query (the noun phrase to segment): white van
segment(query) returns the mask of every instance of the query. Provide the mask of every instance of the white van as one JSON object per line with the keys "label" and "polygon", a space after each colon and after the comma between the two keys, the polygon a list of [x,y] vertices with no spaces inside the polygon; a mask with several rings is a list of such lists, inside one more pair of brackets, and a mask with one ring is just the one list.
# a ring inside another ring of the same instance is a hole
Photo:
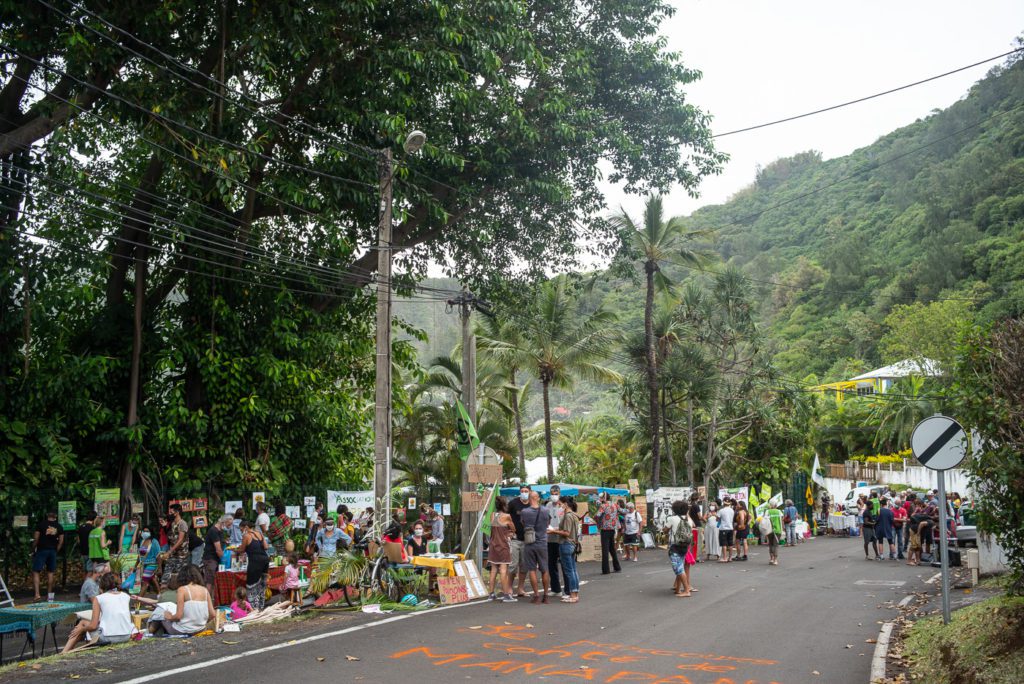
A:
{"label": "white van", "polygon": [[861,494],[866,495],[869,499],[874,495],[880,495],[887,490],[887,485],[874,484],[856,487],[848,491],[843,501],[844,509],[847,515],[857,515],[857,502]]}

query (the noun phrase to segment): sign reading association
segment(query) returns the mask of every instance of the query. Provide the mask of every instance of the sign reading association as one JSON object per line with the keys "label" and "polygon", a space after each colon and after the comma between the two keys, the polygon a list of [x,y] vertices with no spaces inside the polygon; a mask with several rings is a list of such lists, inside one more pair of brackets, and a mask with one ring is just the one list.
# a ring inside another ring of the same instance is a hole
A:
{"label": "sign reading association", "polygon": [[327,490],[326,508],[328,512],[336,511],[338,506],[342,504],[347,505],[349,509],[355,513],[364,510],[369,507],[375,507],[374,498],[374,493],[372,490],[362,491],[337,491]]}

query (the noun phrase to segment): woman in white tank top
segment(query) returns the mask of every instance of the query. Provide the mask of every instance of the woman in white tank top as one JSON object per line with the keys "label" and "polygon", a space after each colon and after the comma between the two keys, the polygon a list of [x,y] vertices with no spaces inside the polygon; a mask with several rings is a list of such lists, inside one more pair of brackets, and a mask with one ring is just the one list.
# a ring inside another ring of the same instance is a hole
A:
{"label": "woman in white tank top", "polygon": [[129,596],[118,589],[118,579],[111,573],[105,573],[99,581],[101,593],[92,599],[92,615],[89,621],[84,620],[74,627],[62,652],[66,654],[76,647],[83,637],[90,642],[96,642],[101,645],[128,641],[136,630],[131,619],[129,603]]}
{"label": "woman in white tank top", "polygon": [[197,568],[190,565],[182,570],[179,576],[180,587],[178,590],[176,611],[172,614],[165,615],[163,625],[168,634],[193,635],[206,629],[207,624],[215,612],[211,597]]}

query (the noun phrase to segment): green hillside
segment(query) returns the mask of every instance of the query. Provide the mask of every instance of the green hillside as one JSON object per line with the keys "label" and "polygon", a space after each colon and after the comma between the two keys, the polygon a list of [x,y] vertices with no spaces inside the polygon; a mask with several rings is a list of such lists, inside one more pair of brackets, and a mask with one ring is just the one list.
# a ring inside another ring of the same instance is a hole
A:
{"label": "green hillside", "polygon": [[[759,316],[780,371],[800,379],[811,373],[833,380],[849,370],[879,365],[901,349],[878,347],[888,330],[886,319],[898,305],[932,305],[925,318],[944,306],[981,321],[1024,311],[1024,62],[1019,60],[993,70],[960,101],[846,156],[824,161],[820,153],[809,151],[771,163],[760,170],[756,181],[724,204],[704,207],[687,218],[687,225],[713,231],[713,243],[708,246],[720,259],[705,268],[713,272],[728,264],[740,267],[761,294]],[[609,282],[606,304],[619,311],[626,330],[642,323],[642,294],[631,283]],[[702,274],[678,267],[672,275],[678,279]]]}
{"label": "green hillside", "polygon": [[[847,156],[826,160],[813,150],[773,162],[759,171],[756,181],[723,204],[705,207],[686,218],[687,226],[710,230],[714,238],[704,247],[716,257],[701,272],[668,263],[665,267],[673,281],[701,278],[728,265],[739,267],[759,293],[759,321],[780,372],[800,380],[811,374],[830,380],[896,360],[918,341],[911,338],[894,345],[891,324],[901,315],[925,320],[922,337],[941,327],[942,316],[981,321],[1024,312],[1024,61],[1017,60],[994,69],[954,105],[889,134]],[[458,316],[444,313],[444,303],[399,302],[395,309],[404,320],[426,332],[430,341],[418,344],[423,362],[451,349],[458,338]],[[617,312],[624,332],[643,328],[642,287],[609,274],[595,285],[591,300]],[[575,413],[612,407],[599,388],[583,385],[557,399]],[[938,338],[921,352],[941,356],[952,340]],[[455,280],[428,280],[429,286],[457,288]],[[892,315],[900,305],[911,307]]]}

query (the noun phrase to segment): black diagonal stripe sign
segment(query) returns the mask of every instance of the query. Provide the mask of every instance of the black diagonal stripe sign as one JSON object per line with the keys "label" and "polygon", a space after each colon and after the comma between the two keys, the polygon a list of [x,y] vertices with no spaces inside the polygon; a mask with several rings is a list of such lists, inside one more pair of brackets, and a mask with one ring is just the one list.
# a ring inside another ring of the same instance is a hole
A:
{"label": "black diagonal stripe sign", "polygon": [[963,432],[961,426],[954,422],[946,428],[930,446],[923,452],[917,456],[918,460],[925,466],[935,455],[942,448],[959,433]]}
{"label": "black diagonal stripe sign", "polygon": [[933,470],[945,470],[956,467],[966,455],[966,434],[963,427],[955,420],[946,416],[936,415],[925,419],[916,426],[911,437],[911,444],[914,455],[921,464]]}

